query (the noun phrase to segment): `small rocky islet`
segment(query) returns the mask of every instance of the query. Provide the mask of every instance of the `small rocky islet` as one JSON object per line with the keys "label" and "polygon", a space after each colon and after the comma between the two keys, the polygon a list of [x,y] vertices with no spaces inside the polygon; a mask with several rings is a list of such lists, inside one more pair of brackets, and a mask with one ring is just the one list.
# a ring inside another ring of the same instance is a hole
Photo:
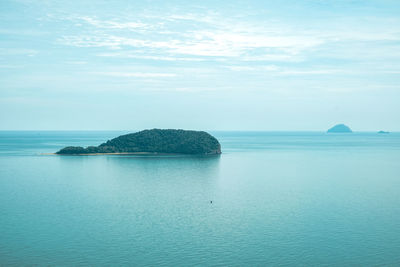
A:
{"label": "small rocky islet", "polygon": [[389,132],[387,131],[380,130],[382,131],[378,131],[378,134],[389,134]]}
{"label": "small rocky islet", "polygon": [[347,125],[343,124],[338,124],[332,127],[333,128],[328,129],[327,133],[352,133],[352,130]]}
{"label": "small rocky islet", "polygon": [[74,146],[68,146],[55,153],[61,155],[78,155],[101,154],[149,153],[166,154],[184,154],[207,155],[214,155],[221,154],[221,145],[217,139],[205,131],[200,131],[168,129],[150,129],[128,134],[117,137],[97,146],[80,147]]}

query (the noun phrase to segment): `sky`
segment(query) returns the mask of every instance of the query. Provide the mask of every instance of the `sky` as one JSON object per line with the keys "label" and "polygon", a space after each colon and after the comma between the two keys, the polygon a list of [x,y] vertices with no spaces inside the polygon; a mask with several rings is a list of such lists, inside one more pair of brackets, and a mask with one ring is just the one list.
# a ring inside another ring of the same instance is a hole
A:
{"label": "sky", "polygon": [[0,0],[0,130],[138,130],[150,128],[173,128],[211,130],[308,131],[324,131],[335,124],[343,122],[356,131],[400,130],[400,0],[369,0],[217,1],[131,1],[100,0],[58,1]]}

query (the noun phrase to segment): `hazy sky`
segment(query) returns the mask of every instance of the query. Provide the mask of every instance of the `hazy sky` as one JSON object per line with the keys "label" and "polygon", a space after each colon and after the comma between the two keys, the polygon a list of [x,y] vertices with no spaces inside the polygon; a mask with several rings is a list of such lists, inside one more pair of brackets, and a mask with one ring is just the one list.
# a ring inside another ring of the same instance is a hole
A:
{"label": "hazy sky", "polygon": [[317,0],[309,1],[217,1],[156,1],[46,1],[0,0],[0,130],[138,130],[146,128],[174,128],[216,130],[324,130],[337,123],[345,123],[355,130],[381,130],[400,131],[400,1]]}

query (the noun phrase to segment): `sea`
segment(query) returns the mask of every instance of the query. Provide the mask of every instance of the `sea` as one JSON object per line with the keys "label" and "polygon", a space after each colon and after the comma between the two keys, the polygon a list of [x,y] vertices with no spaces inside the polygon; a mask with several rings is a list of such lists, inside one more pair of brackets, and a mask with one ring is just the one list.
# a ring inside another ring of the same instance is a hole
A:
{"label": "sea", "polygon": [[329,134],[322,132],[211,132],[221,143],[223,153],[219,156],[98,155],[94,156],[68,156],[48,155],[63,147],[98,145],[127,131],[1,131],[0,136],[0,266],[400,266],[400,133],[383,134],[364,132],[348,134]]}

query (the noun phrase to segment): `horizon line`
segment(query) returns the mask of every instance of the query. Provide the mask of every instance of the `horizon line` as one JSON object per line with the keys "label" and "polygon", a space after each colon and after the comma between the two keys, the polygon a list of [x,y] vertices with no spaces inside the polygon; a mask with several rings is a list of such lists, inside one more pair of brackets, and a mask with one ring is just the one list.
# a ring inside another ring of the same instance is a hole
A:
{"label": "horizon line", "polygon": [[[123,132],[127,131],[132,132],[137,132],[145,130],[158,129],[166,129],[187,130],[213,132],[307,132],[326,133],[328,130],[253,130],[255,129],[249,130],[206,130],[187,129],[179,128],[146,128],[139,130],[114,130],[116,129],[110,130],[105,129],[99,130],[89,130],[85,129],[77,130],[76,129],[72,130],[60,130],[42,129],[38,130],[28,129],[21,130],[14,129],[10,129],[4,130],[0,129],[0,132]],[[383,131],[391,133],[396,133],[400,132],[400,130],[396,130],[392,131],[388,130],[353,130],[349,133],[378,133],[379,131]]]}

